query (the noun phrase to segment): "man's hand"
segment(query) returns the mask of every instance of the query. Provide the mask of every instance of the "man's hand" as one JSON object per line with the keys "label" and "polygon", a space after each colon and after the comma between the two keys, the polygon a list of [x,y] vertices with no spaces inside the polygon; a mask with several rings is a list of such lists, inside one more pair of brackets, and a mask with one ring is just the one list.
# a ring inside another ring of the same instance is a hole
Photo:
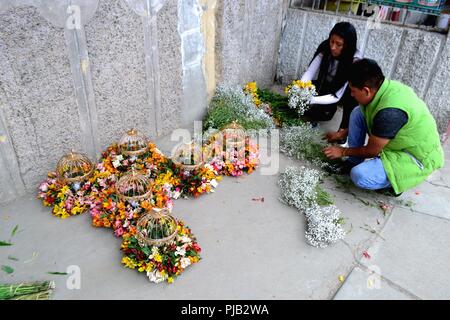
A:
{"label": "man's hand", "polygon": [[336,146],[331,146],[323,149],[324,154],[330,159],[337,159],[343,157],[343,154],[344,148]]}
{"label": "man's hand", "polygon": [[325,136],[324,135],[324,140],[326,139],[329,143],[334,142],[342,140],[346,138],[348,133],[348,129],[340,129],[336,132],[327,132]]}

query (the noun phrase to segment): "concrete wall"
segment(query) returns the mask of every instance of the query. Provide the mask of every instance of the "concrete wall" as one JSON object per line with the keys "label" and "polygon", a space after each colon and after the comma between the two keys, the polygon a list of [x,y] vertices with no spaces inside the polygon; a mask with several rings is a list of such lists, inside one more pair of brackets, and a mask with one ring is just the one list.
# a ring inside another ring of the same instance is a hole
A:
{"label": "concrete wall", "polygon": [[2,175],[21,176],[20,180],[2,179],[0,183],[0,196],[2,200],[12,198],[15,193],[9,188],[14,188],[16,183],[23,182],[19,189],[35,187],[49,169],[53,168],[64,151],[69,151],[71,147],[82,151],[81,125],[74,95],[72,76],[65,43],[64,30],[56,27],[48,22],[32,7],[20,7],[12,9],[1,15],[0,42],[0,98],[1,112],[4,122],[0,129],[7,138],[0,146],[3,151],[3,161],[1,171],[5,171]]}
{"label": "concrete wall", "polygon": [[218,3],[216,17],[217,24],[216,31],[216,53],[217,57],[216,70],[216,78],[219,84],[242,84],[249,81],[257,81],[258,85],[267,87],[272,85],[276,72],[276,64],[278,56],[282,18],[287,6],[288,1],[284,0],[261,1],[253,0],[223,0]]}
{"label": "concrete wall", "polygon": [[445,133],[450,116],[450,83],[449,79],[450,53],[450,43],[449,36],[434,32],[380,23],[375,25],[369,23],[365,20],[339,16],[323,13],[315,13],[304,10],[290,8],[286,12],[280,47],[280,54],[277,72],[277,79],[285,85],[294,79],[300,78],[308,66],[319,43],[328,37],[329,32],[336,22],[348,21],[355,25],[358,35],[358,48],[364,52],[365,57],[377,60],[387,76],[393,79],[398,80],[414,88],[418,95],[426,101],[437,122],[440,133]]}

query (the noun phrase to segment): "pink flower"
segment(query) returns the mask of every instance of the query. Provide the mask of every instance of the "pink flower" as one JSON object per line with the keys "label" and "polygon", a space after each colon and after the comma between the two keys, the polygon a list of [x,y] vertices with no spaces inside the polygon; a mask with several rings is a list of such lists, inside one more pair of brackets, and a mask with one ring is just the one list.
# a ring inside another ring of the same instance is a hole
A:
{"label": "pink flower", "polygon": [[117,237],[121,237],[124,233],[124,230],[121,228],[117,229],[116,228],[115,232],[114,232]]}
{"label": "pink flower", "polygon": [[43,183],[39,186],[39,190],[43,192],[47,192],[48,190],[48,184],[44,182],[45,183]]}

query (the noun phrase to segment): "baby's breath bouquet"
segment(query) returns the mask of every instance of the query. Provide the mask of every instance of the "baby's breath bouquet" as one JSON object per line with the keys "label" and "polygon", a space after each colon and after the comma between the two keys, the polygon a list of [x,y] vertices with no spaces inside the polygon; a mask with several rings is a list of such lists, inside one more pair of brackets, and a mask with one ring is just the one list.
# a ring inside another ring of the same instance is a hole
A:
{"label": "baby's breath bouquet", "polygon": [[316,89],[314,85],[313,85],[311,81],[304,82],[300,80],[295,80],[285,88],[285,93],[288,94],[288,106],[293,109],[296,109],[299,115],[303,115],[308,108],[313,97],[317,95]]}

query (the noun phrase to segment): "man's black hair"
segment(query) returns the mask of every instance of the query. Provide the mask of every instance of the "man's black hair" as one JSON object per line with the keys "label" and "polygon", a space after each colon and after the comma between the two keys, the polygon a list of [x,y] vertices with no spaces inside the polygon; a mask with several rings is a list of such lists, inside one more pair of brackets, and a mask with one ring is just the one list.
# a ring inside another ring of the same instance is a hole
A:
{"label": "man's black hair", "polygon": [[385,78],[383,73],[380,67],[377,62],[371,59],[362,59],[353,63],[350,68],[349,71],[348,79],[351,85],[360,89],[364,87],[368,87],[372,89],[378,90],[381,86]]}

